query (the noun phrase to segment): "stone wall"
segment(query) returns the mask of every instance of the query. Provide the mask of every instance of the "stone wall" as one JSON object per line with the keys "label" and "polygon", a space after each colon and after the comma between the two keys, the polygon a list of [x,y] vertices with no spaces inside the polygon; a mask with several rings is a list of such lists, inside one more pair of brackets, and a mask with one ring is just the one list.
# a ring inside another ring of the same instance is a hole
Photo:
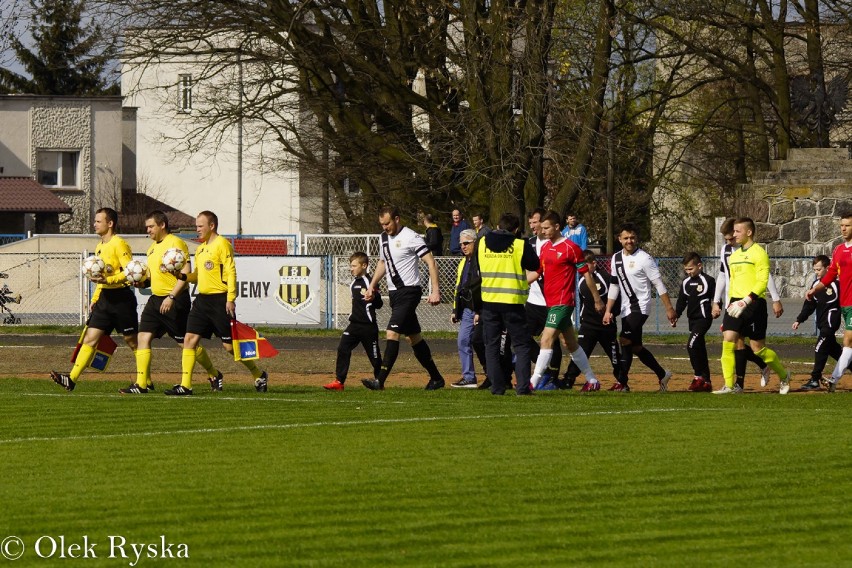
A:
{"label": "stone wall", "polygon": [[[752,183],[740,186],[736,215],[753,217],[757,228],[756,240],[764,246],[773,260],[773,271],[782,290],[782,296],[802,297],[811,280],[811,259],[818,254],[830,255],[834,247],[842,241],[839,231],[839,214],[844,211],[852,211],[852,161],[846,148],[810,149],[791,149],[787,160],[772,161],[772,171],[753,174]],[[786,259],[780,257],[800,257]]]}
{"label": "stone wall", "polygon": [[65,101],[59,102],[49,100],[36,102],[30,110],[30,120],[32,137],[30,162],[35,170],[38,151],[42,149],[67,149],[80,151],[79,174],[80,186],[78,190],[54,190],[54,193],[69,205],[74,212],[69,215],[63,213],[60,217],[61,229],[63,233],[87,233],[90,229],[90,219],[92,204],[92,112],[91,105],[87,102]]}

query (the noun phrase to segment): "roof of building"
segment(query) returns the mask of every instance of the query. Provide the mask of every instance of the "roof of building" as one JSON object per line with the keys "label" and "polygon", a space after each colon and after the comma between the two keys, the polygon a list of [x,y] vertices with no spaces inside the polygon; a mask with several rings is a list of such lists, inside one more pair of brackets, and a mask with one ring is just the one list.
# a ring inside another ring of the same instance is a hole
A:
{"label": "roof of building", "polygon": [[128,226],[128,221],[132,224],[137,221],[141,221],[140,226],[144,232],[144,222],[148,213],[155,210],[160,210],[164,212],[169,220],[169,225],[172,231],[182,228],[194,228],[196,219],[192,216],[181,211],[153,197],[140,193],[135,193],[131,191],[125,191],[122,198],[123,202],[123,208],[121,214],[121,226]]}
{"label": "roof of building", "polygon": [[72,213],[72,208],[58,197],[35,180],[28,177],[0,177],[0,212],[43,213]]}

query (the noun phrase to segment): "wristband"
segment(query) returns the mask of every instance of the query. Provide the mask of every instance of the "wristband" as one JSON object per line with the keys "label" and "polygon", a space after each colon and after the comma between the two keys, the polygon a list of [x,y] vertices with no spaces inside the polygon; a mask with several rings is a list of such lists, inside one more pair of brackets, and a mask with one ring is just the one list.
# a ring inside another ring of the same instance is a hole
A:
{"label": "wristband", "polygon": [[187,276],[185,273],[181,273],[180,275],[179,273],[178,279],[182,281],[187,281]]}

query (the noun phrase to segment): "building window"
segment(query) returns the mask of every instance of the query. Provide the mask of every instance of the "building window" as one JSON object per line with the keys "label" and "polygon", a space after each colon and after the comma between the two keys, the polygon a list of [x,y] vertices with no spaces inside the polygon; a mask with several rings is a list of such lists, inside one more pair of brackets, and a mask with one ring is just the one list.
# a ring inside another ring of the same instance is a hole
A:
{"label": "building window", "polygon": [[37,178],[39,183],[46,187],[79,188],[79,169],[80,151],[39,151],[37,158]]}
{"label": "building window", "polygon": [[187,113],[191,112],[192,108],[192,75],[188,74],[182,74],[178,76],[178,107],[180,112]]}

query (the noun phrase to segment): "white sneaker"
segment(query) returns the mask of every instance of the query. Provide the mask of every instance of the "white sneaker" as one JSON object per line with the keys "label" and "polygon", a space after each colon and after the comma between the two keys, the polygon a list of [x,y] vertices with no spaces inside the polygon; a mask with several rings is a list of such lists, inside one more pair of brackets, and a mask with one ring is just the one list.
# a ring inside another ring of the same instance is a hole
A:
{"label": "white sneaker", "polygon": [[672,377],[672,373],[666,369],[664,376],[659,380],[659,392],[666,392],[668,383]]}
{"label": "white sneaker", "polygon": [[713,391],[713,394],[734,394],[735,390],[726,385],[721,388],[721,389]]}
{"label": "white sneaker", "polygon": [[765,388],[769,383],[771,375],[771,370],[769,366],[766,366],[761,372],[761,378],[760,383],[761,387]]}
{"label": "white sneaker", "polygon": [[781,380],[780,385],[779,393],[783,395],[788,394],[790,387],[791,372],[789,370],[786,375],[785,379]]}

